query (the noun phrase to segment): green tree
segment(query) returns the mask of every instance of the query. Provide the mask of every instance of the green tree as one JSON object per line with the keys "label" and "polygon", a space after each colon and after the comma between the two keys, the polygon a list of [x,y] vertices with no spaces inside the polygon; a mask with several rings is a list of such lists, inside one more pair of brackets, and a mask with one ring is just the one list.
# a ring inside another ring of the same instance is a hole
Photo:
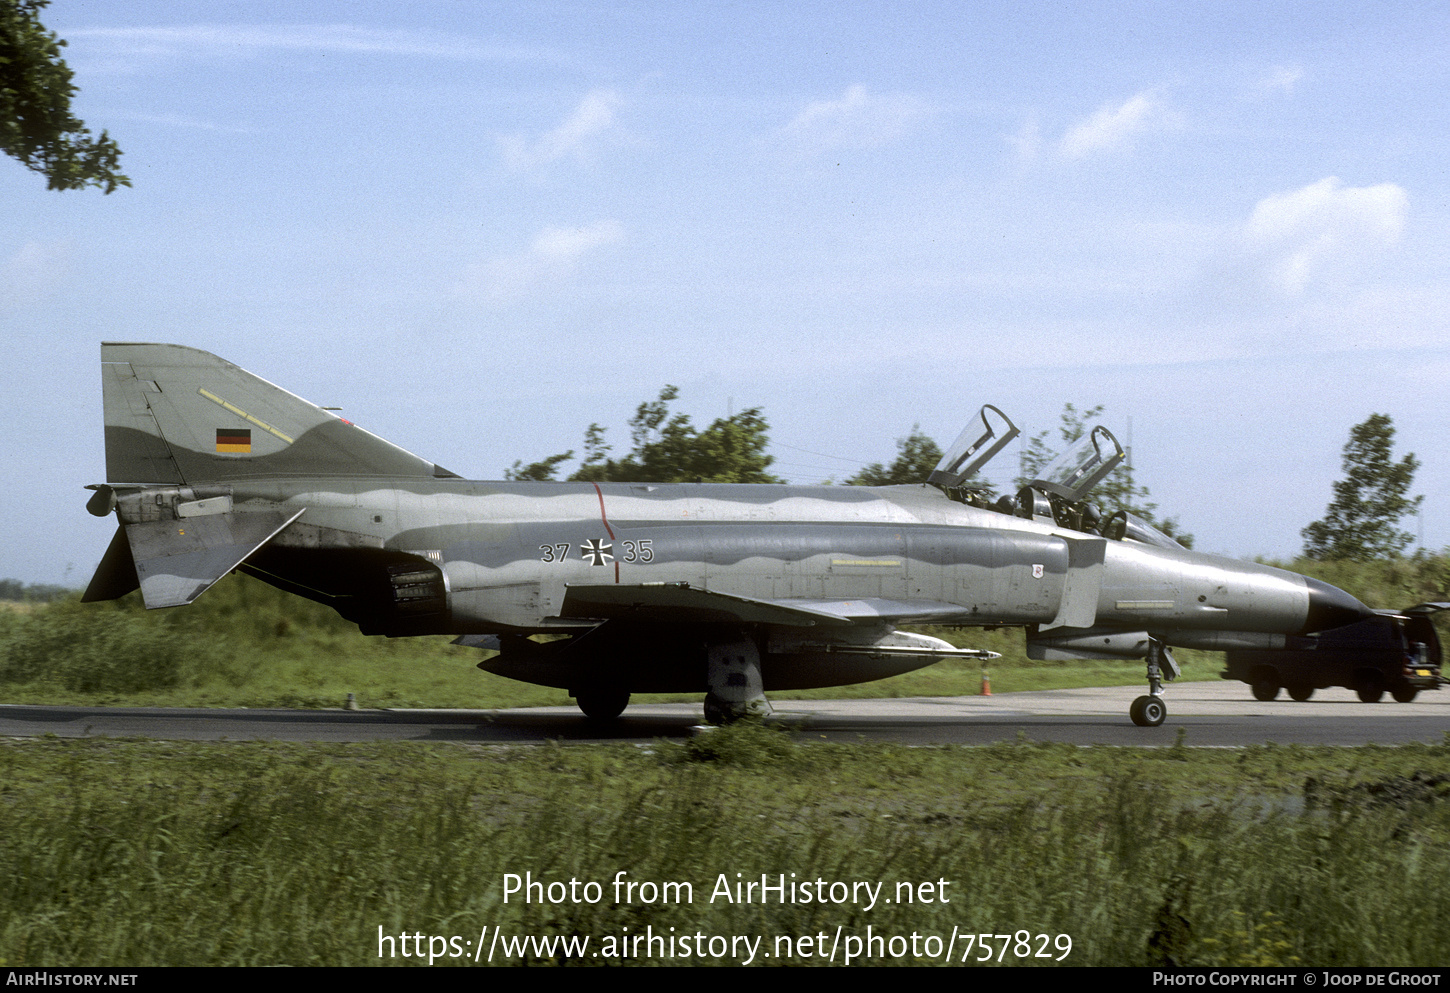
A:
{"label": "green tree", "polygon": [[[622,460],[607,457],[612,447],[605,442],[605,429],[595,422],[585,433],[585,458],[569,481],[777,483],[784,481],[767,471],[775,458],[765,453],[768,442],[768,424],[759,407],[714,420],[704,431],[696,428],[687,414],[671,412],[670,403],[678,398],[678,388],[667,384],[656,400],[641,403],[629,423],[633,448]],[[573,457],[572,450],[526,466],[517,461],[507,478],[552,480],[559,464]]]}
{"label": "green tree", "polygon": [[579,468],[569,479],[577,481],[604,481],[608,479],[610,461],[607,454],[613,449],[605,440],[605,428],[596,422],[591,423],[585,434],[584,444],[585,456]]}
{"label": "green tree", "polygon": [[[1087,499],[1100,505],[1107,516],[1121,509],[1145,521],[1186,547],[1192,548],[1193,535],[1182,530],[1176,517],[1158,518],[1158,504],[1149,501],[1150,492],[1147,487],[1136,485],[1133,468],[1130,460],[1111,473],[1092,490]],[[1031,438],[1022,456],[1021,471],[1015,483],[1019,488],[1040,475],[1060,455],[1047,441],[1051,431],[1044,431]],[[1104,411],[1104,405],[1099,405],[1080,411],[1071,403],[1066,403],[1060,417],[1058,431],[1065,448],[1076,442],[1091,429],[1093,423]]]}
{"label": "green tree", "polygon": [[130,179],[118,171],[119,148],[104,130],[96,139],[82,121],[72,115],[69,103],[78,89],[72,82],[72,71],[59,55],[66,43],[42,25],[38,15],[50,0],[0,0],[0,149],[29,168],[47,175],[49,189],[64,190],[95,186],[110,194],[118,185],[131,186]]}
{"label": "green tree", "polygon": [[898,455],[889,468],[880,463],[873,463],[845,481],[849,485],[883,486],[888,485],[923,483],[943,457],[943,453],[935,441],[921,432],[919,424],[914,426],[910,435],[897,440]]}
{"label": "green tree", "polygon": [[504,479],[514,481],[550,481],[554,479],[559,465],[573,457],[573,450],[554,455],[543,460],[525,466],[521,460],[516,461],[511,468],[505,471]]}
{"label": "green tree", "polygon": [[1393,458],[1394,427],[1389,415],[1373,414],[1364,422],[1353,427],[1343,453],[1342,467],[1346,477],[1333,484],[1334,495],[1323,518],[1302,529],[1306,557],[1322,560],[1345,559],[1359,561],[1398,556],[1412,540],[1412,534],[1399,529],[1400,519],[1418,509],[1423,496],[1407,497],[1419,464],[1412,452],[1397,462]]}

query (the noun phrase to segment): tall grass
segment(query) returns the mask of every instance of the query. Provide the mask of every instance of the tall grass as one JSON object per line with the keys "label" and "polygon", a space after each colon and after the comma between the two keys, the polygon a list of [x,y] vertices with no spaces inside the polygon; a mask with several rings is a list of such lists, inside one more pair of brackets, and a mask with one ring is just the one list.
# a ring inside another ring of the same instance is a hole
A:
{"label": "tall grass", "polygon": [[[1235,753],[1178,748],[1151,753],[1014,744],[972,750],[799,744],[773,730],[745,725],[681,745],[515,748],[416,745],[318,746],[57,741],[0,745],[0,958],[8,965],[378,964],[377,933],[476,936],[485,925],[516,934],[588,935],[593,942],[643,931],[760,936],[846,934],[1032,933],[1071,935],[1073,965],[1224,964],[1431,965],[1450,959],[1450,847],[1444,790],[1445,748],[1349,750],[1261,748]],[[740,878],[884,882],[883,896],[894,897],[896,883],[946,882],[943,901],[910,904],[711,902],[715,882]],[[503,902],[505,873],[602,884],[601,901]],[[690,903],[615,899],[609,882],[622,870],[627,880],[692,883]],[[908,964],[914,959],[877,956],[870,964]]]}
{"label": "tall grass", "polygon": [[353,692],[362,706],[501,706],[568,702],[563,692],[525,686],[481,673],[474,667],[481,654],[452,646],[448,637],[393,639],[367,637],[328,608],[288,594],[242,575],[228,576],[191,606],[147,612],[137,593],[110,603],[81,604],[74,598],[22,612],[0,612],[0,683],[6,702],[113,703],[173,705],[337,707]]}

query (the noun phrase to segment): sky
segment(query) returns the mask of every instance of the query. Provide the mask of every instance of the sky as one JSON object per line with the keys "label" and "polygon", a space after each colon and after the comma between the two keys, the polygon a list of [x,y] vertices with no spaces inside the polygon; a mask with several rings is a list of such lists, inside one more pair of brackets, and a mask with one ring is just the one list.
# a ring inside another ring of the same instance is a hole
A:
{"label": "sky", "polygon": [[[1377,412],[1393,417],[1397,454],[1415,452],[1423,510],[1405,525],[1431,551],[1450,545],[1450,463],[1441,440],[1450,374],[1450,16],[1429,4],[1176,3],[412,2],[167,3],[54,0],[42,20],[67,41],[78,117],[117,140],[132,189],[57,192],[13,160],[0,157],[0,467],[0,577],[84,585],[115,528],[84,513],[85,485],[104,481],[99,342],[170,341],[211,351],[452,471],[480,480],[581,444],[593,421],[622,455],[633,410],[671,383],[697,425],[755,406],[768,418],[775,472],[798,484],[847,479],[867,462],[888,462],[915,425],[946,447],[984,402],[1000,407],[1028,436],[1055,428],[1064,404],[1105,407],[1101,422],[1132,448],[1137,480],[1206,552],[1289,559],[1302,548],[1301,528],[1323,515],[1351,427]],[[987,472],[1002,487],[1017,473],[1010,449]]]}

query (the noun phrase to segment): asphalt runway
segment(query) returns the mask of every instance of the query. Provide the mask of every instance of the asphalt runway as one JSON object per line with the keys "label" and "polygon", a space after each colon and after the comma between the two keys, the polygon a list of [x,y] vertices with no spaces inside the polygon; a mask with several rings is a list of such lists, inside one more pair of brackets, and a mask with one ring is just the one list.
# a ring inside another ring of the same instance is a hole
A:
{"label": "asphalt runway", "polygon": [[[1160,728],[1136,728],[1127,717],[1128,706],[1143,689],[1128,687],[1043,691],[967,697],[775,702],[776,718],[810,740],[982,745],[1019,738],[1084,745],[1171,745],[1183,728],[1185,745],[1227,747],[1267,743],[1337,745],[1443,743],[1450,728],[1450,689],[1424,693],[1413,703],[1361,704],[1349,689],[1319,690],[1309,702],[1255,701],[1243,683],[1191,682],[1167,688],[1168,719]],[[508,710],[283,710],[120,708],[0,705],[0,736],[129,737],[168,740],[267,740],[349,742],[391,740],[450,741],[481,744],[621,741],[680,738],[700,733],[700,705],[648,704],[631,706],[618,721],[602,724],[587,720],[573,706]]]}

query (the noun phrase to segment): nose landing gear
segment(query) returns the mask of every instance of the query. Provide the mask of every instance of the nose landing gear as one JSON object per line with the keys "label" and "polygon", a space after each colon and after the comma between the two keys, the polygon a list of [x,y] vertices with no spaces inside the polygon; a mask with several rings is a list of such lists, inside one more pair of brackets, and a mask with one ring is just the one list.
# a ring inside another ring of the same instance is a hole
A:
{"label": "nose landing gear", "polygon": [[1162,681],[1172,681],[1182,673],[1167,646],[1157,639],[1151,639],[1147,660],[1147,676],[1149,684],[1149,694],[1135,699],[1130,708],[1130,718],[1136,726],[1153,727],[1161,725],[1167,717],[1167,708],[1162,696]]}

